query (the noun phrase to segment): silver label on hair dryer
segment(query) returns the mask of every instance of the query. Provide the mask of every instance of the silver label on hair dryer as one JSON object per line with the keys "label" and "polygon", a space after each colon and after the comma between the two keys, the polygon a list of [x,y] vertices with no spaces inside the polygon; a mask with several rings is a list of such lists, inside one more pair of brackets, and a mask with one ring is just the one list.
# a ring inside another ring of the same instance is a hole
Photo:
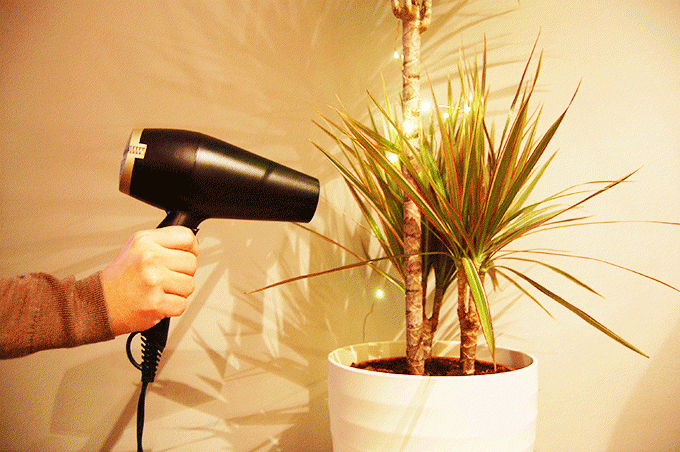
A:
{"label": "silver label on hair dryer", "polygon": [[147,145],[143,143],[140,143],[141,135],[144,129],[136,129],[132,131],[132,133],[127,148],[124,153],[123,160],[121,164],[119,187],[120,191],[126,194],[130,195],[130,186],[132,174],[132,170],[136,159],[143,159],[147,149]]}
{"label": "silver label on hair dryer", "polygon": [[142,143],[138,144],[130,144],[129,148],[128,149],[128,156],[132,158],[144,158],[147,147],[147,145]]}

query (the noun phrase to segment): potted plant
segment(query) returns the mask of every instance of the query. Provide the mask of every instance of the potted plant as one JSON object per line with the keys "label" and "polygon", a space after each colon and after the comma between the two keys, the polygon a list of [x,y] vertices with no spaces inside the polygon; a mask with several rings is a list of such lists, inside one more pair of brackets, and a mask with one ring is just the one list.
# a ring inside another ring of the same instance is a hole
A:
{"label": "potted plant", "polygon": [[[578,207],[630,178],[632,174],[613,181],[573,185],[544,199],[535,200],[531,194],[555,155],[546,154],[550,142],[566,114],[566,110],[541,134],[538,129],[539,115],[530,105],[540,67],[540,56],[533,78],[529,78],[533,50],[518,84],[503,128],[497,133],[487,117],[488,98],[486,48],[481,61],[460,59],[458,90],[450,80],[447,87],[447,101],[442,108],[436,100],[429,118],[421,118],[419,78],[420,34],[426,30],[431,16],[431,1],[407,1],[402,5],[393,0],[392,9],[403,24],[404,81],[400,108],[393,108],[386,93],[384,103],[373,99],[367,124],[338,109],[339,122],[325,117],[326,125],[318,124],[338,146],[341,155],[317,145],[342,175],[385,255],[375,259],[366,257],[349,266],[370,265],[405,290],[406,342],[376,343],[346,346],[329,354],[329,402],[334,451],[451,451],[522,451],[533,450],[538,387],[536,359],[524,353],[497,348],[486,290],[504,280],[543,308],[535,292],[561,305],[613,339],[641,355],[640,350],[512,264],[541,266],[590,292],[596,291],[572,275],[542,260],[550,250],[514,250],[509,247],[522,237],[549,229],[582,224],[588,220],[576,213]],[[433,341],[446,293],[456,293],[461,334],[460,344]],[[388,357],[406,361],[407,375],[378,372],[357,368],[361,362],[376,359],[383,365]],[[458,356],[459,372],[450,367],[441,375],[433,373],[432,364],[438,356]],[[478,375],[477,339],[480,329],[488,346],[480,351],[491,364],[491,374]],[[379,266],[380,260],[388,260],[395,275]],[[493,373],[498,366],[510,372]],[[427,288],[432,274],[435,288]]]}
{"label": "potted plant", "polygon": [[[640,350],[512,264],[539,264],[591,292],[595,291],[572,275],[541,260],[546,251],[514,251],[508,247],[529,233],[581,223],[582,217],[570,215],[577,207],[628,179],[630,175],[614,181],[573,186],[541,200],[532,200],[531,193],[553,158],[544,155],[567,110],[542,134],[538,133],[538,116],[529,109],[537,77],[527,81],[530,57],[511,104],[505,125],[497,138],[487,119],[486,51],[481,62],[461,60],[459,67],[459,93],[454,94],[453,82],[448,82],[446,106],[434,109],[414,141],[405,114],[392,107],[387,97],[382,105],[373,98],[374,113],[366,125],[339,110],[340,122],[325,118],[329,126],[320,125],[341,149],[341,158],[318,146],[343,176],[371,230],[399,276],[392,278],[408,295],[409,259],[418,258],[423,273],[415,278],[420,288],[413,308],[406,299],[406,342],[353,345],[332,352],[329,358],[329,401],[334,450],[490,450],[518,451],[533,450],[538,386],[536,358],[513,350],[497,349],[486,290],[487,280],[494,288],[504,279],[542,307],[542,302],[528,288],[534,289],[568,309],[621,344],[641,354]],[[448,292],[456,293],[461,336],[460,345],[446,342],[433,343],[443,302]],[[356,368],[363,361],[392,359],[407,362],[408,375],[384,375]],[[404,197],[422,214],[417,220],[421,229],[419,249],[407,251],[405,231],[408,227]],[[480,328],[486,340],[486,361],[512,371],[482,376],[478,373],[477,340]],[[440,374],[433,374],[437,356],[458,356],[455,366]],[[433,275],[434,287],[428,299],[428,276]],[[426,375],[422,383],[413,383],[413,375]],[[368,260],[367,264],[378,267],[377,262]],[[408,319],[414,313],[419,322]]]}

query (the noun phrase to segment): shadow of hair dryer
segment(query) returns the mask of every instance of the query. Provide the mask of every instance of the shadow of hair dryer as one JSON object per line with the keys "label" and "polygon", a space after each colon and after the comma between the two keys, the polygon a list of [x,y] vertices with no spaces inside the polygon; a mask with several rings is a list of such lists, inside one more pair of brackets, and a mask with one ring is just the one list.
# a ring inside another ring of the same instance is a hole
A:
{"label": "shadow of hair dryer", "polygon": [[[144,202],[165,210],[167,215],[158,227],[177,225],[185,226],[197,233],[199,224],[208,218],[309,222],[314,215],[319,199],[319,180],[261,157],[215,138],[197,132],[172,129],[138,129],[133,131],[123,157],[120,173],[120,191]],[[144,356],[142,366],[131,360],[142,372],[143,380],[153,381],[157,364],[166,342],[169,323],[169,317],[142,334],[143,344],[155,343],[159,356]],[[143,369],[148,360],[153,369]]]}

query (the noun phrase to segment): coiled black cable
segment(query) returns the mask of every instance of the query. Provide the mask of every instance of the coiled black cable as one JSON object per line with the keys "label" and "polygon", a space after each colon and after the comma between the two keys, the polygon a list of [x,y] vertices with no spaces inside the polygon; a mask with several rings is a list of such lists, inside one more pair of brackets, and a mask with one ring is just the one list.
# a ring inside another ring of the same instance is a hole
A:
{"label": "coiled black cable", "polygon": [[[154,381],[158,365],[163,351],[166,345],[170,318],[165,318],[152,328],[143,332],[136,332],[129,335],[126,345],[127,356],[130,361],[135,367],[141,371],[141,385],[137,411],[137,448],[138,452],[143,452],[143,442],[144,412],[146,393],[148,384]],[[135,360],[132,354],[131,345],[133,339],[137,334],[141,334],[142,356],[142,362],[140,363]]]}

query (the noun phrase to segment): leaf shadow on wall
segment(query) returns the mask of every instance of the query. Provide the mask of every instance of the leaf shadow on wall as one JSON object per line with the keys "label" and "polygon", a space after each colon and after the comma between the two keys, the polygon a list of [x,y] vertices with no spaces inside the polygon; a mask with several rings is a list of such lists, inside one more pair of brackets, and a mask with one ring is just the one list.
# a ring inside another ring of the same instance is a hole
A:
{"label": "leaf shadow on wall", "polygon": [[[218,372],[223,372],[223,380],[212,382],[224,400],[235,387],[251,394],[239,396],[245,398],[258,397],[257,393],[269,395],[270,400],[261,400],[263,411],[225,417],[227,425],[249,426],[290,426],[280,430],[272,450],[330,450],[330,445],[326,401],[326,356],[335,347],[359,340],[364,316],[368,310],[366,304],[375,287],[384,285],[383,281],[365,268],[359,268],[291,284],[259,294],[243,297],[243,303],[267,319],[266,304],[274,303],[282,308],[271,322],[277,324],[276,335],[261,335],[262,326],[236,314],[230,327],[221,327],[227,345],[224,350],[216,349],[206,341],[202,342]],[[342,254],[313,238],[310,247],[312,265],[318,270],[335,265],[343,258]],[[239,384],[239,380],[246,380],[254,372],[272,376],[268,383],[278,387],[278,394],[264,387],[248,391]],[[282,279],[300,274],[297,262],[279,261]],[[209,407],[213,416],[222,416],[235,411],[231,402]],[[206,430],[209,435],[227,436],[229,442],[235,440],[229,431],[222,429]],[[284,256],[297,246],[292,241],[281,247],[279,255]],[[264,343],[244,347],[249,335]],[[254,448],[245,450],[257,450],[265,444],[256,444]],[[395,302],[386,309],[396,306],[399,310],[399,302]],[[362,238],[354,237],[354,244]],[[234,334],[234,330],[240,330],[240,335]]]}

